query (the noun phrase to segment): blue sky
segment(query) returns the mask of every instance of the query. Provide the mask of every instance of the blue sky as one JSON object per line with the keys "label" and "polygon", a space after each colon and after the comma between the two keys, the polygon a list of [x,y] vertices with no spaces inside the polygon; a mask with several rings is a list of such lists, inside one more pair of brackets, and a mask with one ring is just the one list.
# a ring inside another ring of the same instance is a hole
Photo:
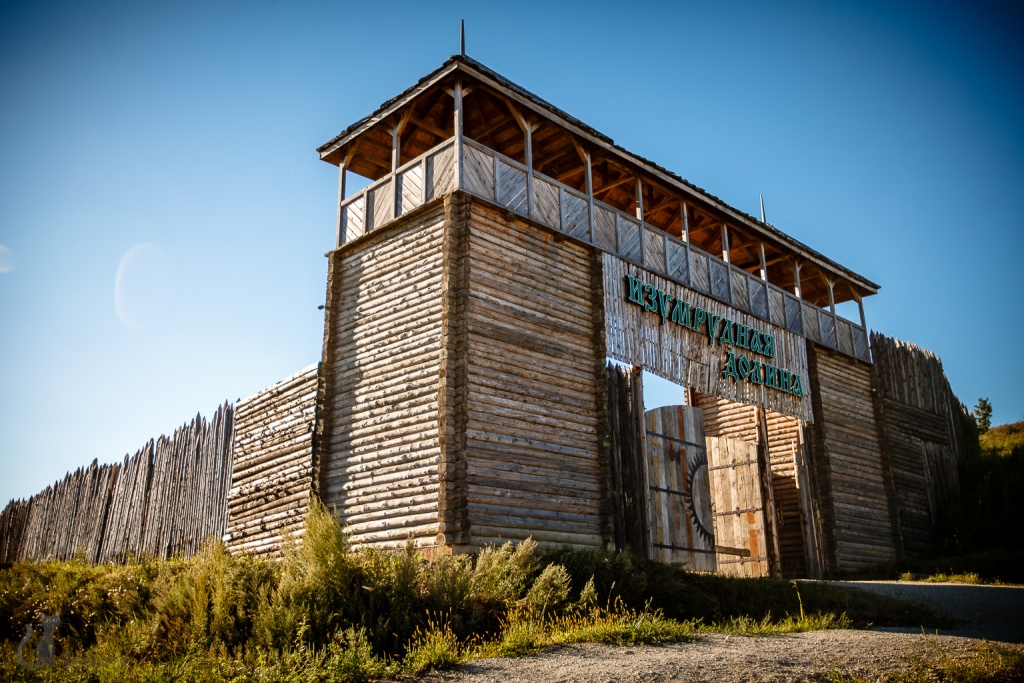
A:
{"label": "blue sky", "polygon": [[[770,222],[883,286],[866,304],[868,326],[939,352],[955,390],[966,404],[990,396],[998,423],[1024,416],[1016,340],[1023,338],[1019,275],[1024,251],[1024,53],[1021,16],[1010,5],[858,3],[520,3],[516,14],[481,3],[34,3],[0,3],[0,438],[0,502],[34,493],[75,466],[113,460],[221,402],[245,396],[319,359],[327,251],[333,243],[336,169],[319,161],[314,148],[441,64],[458,46],[458,19],[466,18],[469,54],[643,155],[753,215],[763,192]],[[668,400],[655,388],[651,402]]]}

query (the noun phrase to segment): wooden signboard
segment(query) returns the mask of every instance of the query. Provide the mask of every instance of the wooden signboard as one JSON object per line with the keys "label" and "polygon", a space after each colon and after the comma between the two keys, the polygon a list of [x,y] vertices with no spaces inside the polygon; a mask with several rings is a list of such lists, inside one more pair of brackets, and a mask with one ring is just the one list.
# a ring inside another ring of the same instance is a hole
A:
{"label": "wooden signboard", "polygon": [[602,256],[607,355],[617,360],[640,367],[676,383],[729,400],[770,410],[811,422],[813,416],[807,381],[807,352],[804,338],[712,299],[605,252]]}

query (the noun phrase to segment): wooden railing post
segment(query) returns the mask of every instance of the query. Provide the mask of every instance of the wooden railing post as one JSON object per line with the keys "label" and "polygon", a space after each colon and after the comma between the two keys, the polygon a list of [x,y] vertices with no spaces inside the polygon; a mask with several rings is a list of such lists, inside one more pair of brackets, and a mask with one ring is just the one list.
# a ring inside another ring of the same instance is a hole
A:
{"label": "wooden railing post", "polygon": [[635,176],[635,206],[636,216],[639,222],[640,260],[641,265],[646,266],[646,244],[644,224],[644,209],[642,191],[642,183],[639,176]]}

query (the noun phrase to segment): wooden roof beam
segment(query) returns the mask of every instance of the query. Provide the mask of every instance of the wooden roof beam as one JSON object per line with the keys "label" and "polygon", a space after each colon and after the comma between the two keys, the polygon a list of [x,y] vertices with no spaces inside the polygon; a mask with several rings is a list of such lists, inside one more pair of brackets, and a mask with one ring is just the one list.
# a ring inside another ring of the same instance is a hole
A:
{"label": "wooden roof beam", "polygon": [[636,177],[628,174],[622,176],[615,180],[604,184],[594,189],[595,195],[615,188],[627,183],[632,183]]}
{"label": "wooden roof beam", "polygon": [[412,124],[417,128],[429,133],[444,140],[452,136],[455,133],[449,133],[441,129],[427,121],[411,115],[408,122]]}

